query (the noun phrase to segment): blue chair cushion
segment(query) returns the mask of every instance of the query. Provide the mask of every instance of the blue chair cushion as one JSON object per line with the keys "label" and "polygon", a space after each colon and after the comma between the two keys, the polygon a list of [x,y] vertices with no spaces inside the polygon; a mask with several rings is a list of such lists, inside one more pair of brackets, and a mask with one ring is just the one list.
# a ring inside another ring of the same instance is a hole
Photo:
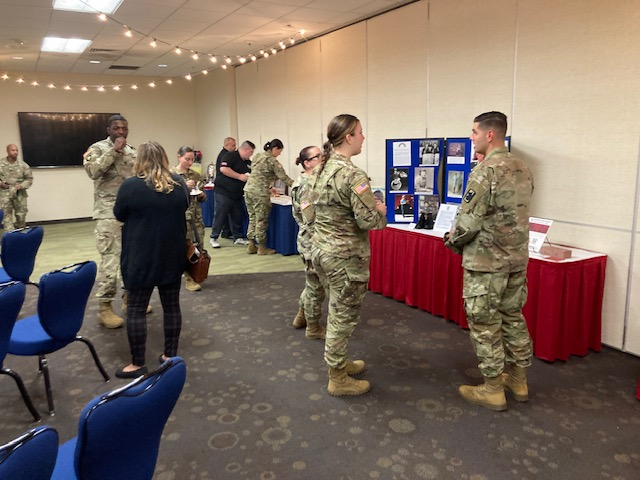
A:
{"label": "blue chair cushion", "polygon": [[51,480],[73,480],[77,479],[74,464],[74,455],[77,443],[77,436],[59,446],[58,455],[54,470],[52,475]]}
{"label": "blue chair cushion", "polygon": [[13,279],[9,276],[4,268],[0,268],[0,283],[5,283]]}
{"label": "blue chair cushion", "polygon": [[38,316],[34,315],[15,322],[8,348],[10,354],[21,356],[34,356],[51,353],[64,347],[74,341],[75,337],[63,340],[57,340],[49,336],[43,328]]}

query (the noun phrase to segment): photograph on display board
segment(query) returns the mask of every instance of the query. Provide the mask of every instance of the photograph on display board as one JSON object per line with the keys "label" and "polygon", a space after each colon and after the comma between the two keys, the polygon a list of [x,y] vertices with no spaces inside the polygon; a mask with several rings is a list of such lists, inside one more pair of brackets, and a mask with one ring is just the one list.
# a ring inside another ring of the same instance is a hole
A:
{"label": "photograph on display board", "polygon": [[439,199],[437,195],[417,195],[418,212],[419,214],[426,213],[424,214],[432,213],[435,217],[439,209],[440,204]]}
{"label": "photograph on display board", "polygon": [[463,171],[449,171],[447,180],[448,192],[448,196],[454,198],[462,198],[464,173]]}
{"label": "photograph on display board", "polygon": [[401,141],[399,142],[393,142],[392,159],[392,166],[411,166],[411,141]]}
{"label": "photograph on display board", "polygon": [[394,218],[396,222],[412,222],[414,217],[413,195],[404,194],[402,195],[394,195]]}
{"label": "photograph on display board", "polygon": [[447,163],[450,164],[454,164],[465,165],[465,149],[466,147],[465,142],[449,141],[447,144]]}
{"label": "photograph on display board", "polygon": [[408,186],[409,168],[393,168],[389,170],[389,180],[390,178],[389,188],[391,192],[404,192],[408,193]]}
{"label": "photograph on display board", "polygon": [[435,166],[439,165],[440,157],[440,140],[421,140],[419,145],[420,165],[431,165]]}
{"label": "photograph on display board", "polygon": [[431,167],[418,167],[414,169],[414,193],[424,193],[433,194],[434,188],[435,168]]}

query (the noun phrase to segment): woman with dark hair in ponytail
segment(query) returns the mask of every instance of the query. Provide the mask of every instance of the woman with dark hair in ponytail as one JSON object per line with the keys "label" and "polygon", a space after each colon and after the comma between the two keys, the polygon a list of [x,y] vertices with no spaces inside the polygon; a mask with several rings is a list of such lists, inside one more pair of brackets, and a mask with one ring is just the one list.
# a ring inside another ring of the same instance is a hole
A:
{"label": "woman with dark hair in ponytail", "polygon": [[293,321],[294,328],[302,328],[306,326],[305,337],[311,339],[325,339],[325,330],[319,323],[322,313],[322,306],[325,296],[325,291],[312,265],[310,251],[313,228],[313,205],[311,205],[309,196],[311,185],[310,179],[314,167],[323,160],[323,152],[317,146],[310,146],[303,149],[296,160],[296,164],[304,169],[291,188],[291,194],[293,207],[292,211],[299,228],[297,240],[297,248],[305,267],[305,286],[299,300],[299,310]]}
{"label": "woman with dark hair in ponytail", "polygon": [[370,251],[368,230],[385,228],[386,224],[386,206],[374,197],[367,173],[352,163],[351,157],[360,153],[365,139],[360,121],[353,115],[344,114],[333,118],[329,124],[327,131],[328,140],[325,144],[325,162],[316,168],[316,177],[311,195],[315,216],[311,255],[313,265],[329,297],[329,306],[324,357],[329,369],[328,394],[333,395],[359,395],[367,392],[370,388],[369,382],[355,379],[350,376],[361,373],[366,367],[363,360],[349,360],[347,350],[348,340],[359,320],[361,307],[368,285]]}
{"label": "woman with dark hair in ponytail", "polygon": [[263,145],[265,152],[256,155],[252,162],[250,176],[244,188],[245,201],[249,217],[249,223],[247,233],[248,244],[246,253],[264,255],[276,253],[274,249],[266,248],[266,235],[271,207],[270,195],[275,193],[273,186],[276,179],[280,179],[290,187],[294,182],[286,173],[277,158],[282,153],[284,146],[281,140],[275,139]]}
{"label": "woman with dark hair in ponytail", "polygon": [[[185,182],[190,193],[190,204],[186,214],[186,218],[187,238],[198,244],[199,249],[204,249],[202,242],[204,241],[205,229],[200,203],[205,202],[206,198],[204,191],[202,191],[203,184],[201,175],[191,168],[195,159],[195,152],[190,146],[181,146],[177,153],[178,159],[178,165],[172,168],[171,171],[181,176]],[[185,269],[184,275],[185,277],[185,288],[189,291],[201,291],[201,285],[194,280]],[[196,231],[193,230],[195,225]],[[195,235],[197,230],[198,236]]]}

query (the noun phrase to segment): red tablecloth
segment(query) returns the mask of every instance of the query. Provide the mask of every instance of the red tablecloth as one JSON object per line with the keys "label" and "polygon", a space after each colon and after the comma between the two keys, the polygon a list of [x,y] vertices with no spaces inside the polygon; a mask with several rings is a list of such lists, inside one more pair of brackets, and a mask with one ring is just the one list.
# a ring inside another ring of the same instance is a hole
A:
{"label": "red tablecloth", "polygon": [[[570,355],[586,355],[590,349],[601,351],[601,318],[606,262],[606,255],[597,254],[585,259],[558,262],[544,259],[530,258],[527,275],[529,296],[523,311],[533,342],[535,356],[547,361],[567,360]],[[455,322],[464,328],[468,327],[462,301],[462,277],[461,258],[444,246],[442,238],[417,231],[388,227],[383,230],[370,232],[371,257],[369,289]]]}

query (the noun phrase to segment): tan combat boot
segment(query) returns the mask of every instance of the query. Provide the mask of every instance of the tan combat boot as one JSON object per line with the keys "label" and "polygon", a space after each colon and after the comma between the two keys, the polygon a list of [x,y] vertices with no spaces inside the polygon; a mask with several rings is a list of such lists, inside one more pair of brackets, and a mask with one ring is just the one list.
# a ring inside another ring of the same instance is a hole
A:
{"label": "tan combat boot", "polygon": [[[127,309],[128,301],[128,293],[125,291],[122,295],[122,311],[126,313]],[[148,314],[152,312],[152,308],[151,305],[147,305],[146,312]]]}
{"label": "tan combat boot", "polygon": [[298,329],[302,328],[306,326],[306,321],[303,308],[299,308],[299,309],[292,323],[292,326],[297,329]]}
{"label": "tan combat boot", "polygon": [[188,291],[197,292],[195,291],[200,291],[202,289],[201,285],[193,280],[189,275],[185,275],[185,287]]}
{"label": "tan combat boot", "polygon": [[515,400],[519,402],[528,402],[528,387],[526,377],[526,368],[512,365],[510,367],[509,373],[503,373],[501,377],[505,391],[510,392]]}
{"label": "tan combat boot", "polygon": [[327,390],[330,395],[335,396],[340,396],[349,395],[354,396],[363,394],[369,391],[370,387],[370,383],[367,381],[355,379],[347,375],[346,368],[339,369],[329,368],[329,380]]}
{"label": "tan combat boot", "polygon": [[254,254],[258,253],[258,248],[256,245],[255,241],[249,238],[247,248],[247,253],[250,254]]}
{"label": "tan combat boot", "polygon": [[115,314],[113,310],[111,302],[99,302],[99,309],[98,318],[99,322],[107,328],[113,329],[122,327],[124,324],[124,320],[120,317]]}
{"label": "tan combat boot", "polygon": [[366,366],[365,362],[362,360],[355,360],[351,361],[351,360],[346,363],[345,369],[348,375],[356,375],[361,373],[365,370]]}
{"label": "tan combat boot", "polygon": [[305,337],[309,339],[325,339],[326,330],[318,323],[314,323],[312,324],[307,324],[305,333]]}
{"label": "tan combat boot", "polygon": [[485,383],[478,386],[473,386],[463,385],[459,387],[458,392],[464,399],[471,403],[483,406],[495,411],[502,411],[507,409],[507,405],[502,382],[502,376],[492,377],[484,377]]}
{"label": "tan combat boot", "polygon": [[257,249],[257,254],[260,255],[269,255],[274,254],[277,252],[275,250],[267,247],[265,243],[259,243]]}

